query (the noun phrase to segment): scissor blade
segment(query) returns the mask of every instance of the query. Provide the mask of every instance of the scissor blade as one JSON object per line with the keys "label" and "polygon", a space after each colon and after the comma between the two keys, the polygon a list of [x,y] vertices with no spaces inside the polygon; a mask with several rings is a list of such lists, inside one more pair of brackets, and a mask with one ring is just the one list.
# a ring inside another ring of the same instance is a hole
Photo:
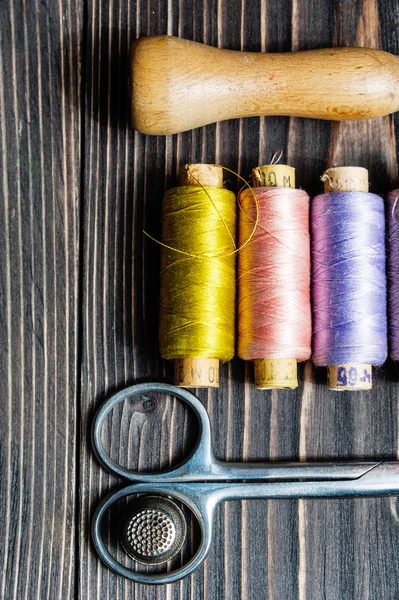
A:
{"label": "scissor blade", "polygon": [[277,480],[282,481],[302,479],[303,480],[353,480],[362,476],[382,462],[378,461],[318,462],[266,463],[228,463],[216,461],[216,467],[215,471],[212,475],[212,480],[252,480],[256,481],[263,480]]}
{"label": "scissor blade", "polygon": [[246,498],[305,498],[352,497],[399,495],[399,462],[392,462],[384,461],[377,464],[356,479],[352,479],[298,480],[294,481],[280,480],[262,484],[261,482],[226,485],[219,496],[218,501],[223,500]]}
{"label": "scissor blade", "polygon": [[231,463],[219,461],[213,458],[210,462],[201,464],[198,460],[189,460],[176,468],[158,473],[142,472],[135,474],[135,481],[146,483],[223,482],[231,482],[248,481],[268,483],[274,481],[311,481],[356,480],[379,465],[381,461],[320,462],[264,463]]}
{"label": "scissor blade", "polygon": [[233,481],[223,482],[202,482],[180,483],[174,482],[152,483],[138,483],[125,488],[130,493],[142,493],[146,492],[165,494],[184,501],[190,499],[189,506],[197,505],[216,506],[220,501],[259,498],[269,499],[298,498],[324,498],[335,497],[339,498],[373,496],[399,495],[399,462],[392,462],[384,461],[379,463],[374,463],[374,468],[370,469],[355,479],[342,478],[338,479],[310,479],[282,480],[278,478],[278,472],[276,468],[276,477],[273,481],[237,482]]}

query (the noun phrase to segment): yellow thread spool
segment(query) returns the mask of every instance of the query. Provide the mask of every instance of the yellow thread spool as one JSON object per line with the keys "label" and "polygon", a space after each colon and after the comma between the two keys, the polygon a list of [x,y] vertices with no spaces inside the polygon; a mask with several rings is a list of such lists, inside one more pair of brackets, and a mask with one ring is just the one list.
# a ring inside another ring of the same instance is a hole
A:
{"label": "yellow thread spool", "polygon": [[[259,389],[294,389],[298,387],[297,372],[297,360],[294,358],[263,358],[254,360],[254,366],[255,386]],[[259,187],[263,186],[270,187],[286,187],[295,188],[295,169],[287,165],[279,164],[272,164],[258,167],[253,169],[252,174],[253,187]]]}
{"label": "yellow thread spool", "polygon": [[[168,242],[170,235],[178,233],[176,240],[162,247],[160,337],[161,355],[167,359],[175,359],[175,385],[182,387],[199,387],[210,388],[219,386],[219,360],[228,360],[234,356],[235,328],[235,235],[236,199],[233,193],[223,189],[223,168],[212,165],[198,164],[183,166],[180,172],[180,187],[165,193],[162,234],[163,242]],[[213,269],[214,283],[222,282],[219,289],[203,288],[201,298],[194,297],[199,287],[210,282]],[[178,196],[181,202],[167,215],[174,196]],[[196,236],[195,241],[199,246],[190,247],[189,235]],[[179,257],[173,249],[182,246],[184,251]],[[179,270],[179,282],[173,272],[177,263]],[[210,314],[222,317],[212,324]],[[209,307],[209,321],[203,315]],[[187,303],[181,300],[186,293]],[[221,248],[214,245],[220,242]],[[217,305],[223,300],[223,306]]]}
{"label": "yellow thread spool", "polygon": [[[331,365],[327,366],[327,382],[329,389],[334,391],[359,390],[368,390],[372,388],[372,365],[368,364],[354,363],[349,364]],[[327,169],[321,178],[324,184],[324,193],[333,192],[369,192],[368,172],[366,168],[347,166]],[[355,382],[349,377],[347,385],[341,383],[343,379],[341,375],[343,371],[347,373],[353,372],[363,374]]]}

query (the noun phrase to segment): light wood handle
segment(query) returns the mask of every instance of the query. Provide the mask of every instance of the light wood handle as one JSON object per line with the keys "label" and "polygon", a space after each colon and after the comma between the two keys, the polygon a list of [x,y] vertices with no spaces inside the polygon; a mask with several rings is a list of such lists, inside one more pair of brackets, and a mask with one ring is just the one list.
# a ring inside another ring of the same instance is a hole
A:
{"label": "light wood handle", "polygon": [[173,134],[226,119],[266,115],[282,115],[337,120],[363,119],[385,115],[399,110],[399,59],[395,56],[379,50],[364,48],[336,48],[272,54],[252,53],[218,49],[195,42],[168,36],[141,37],[133,43],[131,53],[131,113],[133,126],[143,133],[157,135]]}

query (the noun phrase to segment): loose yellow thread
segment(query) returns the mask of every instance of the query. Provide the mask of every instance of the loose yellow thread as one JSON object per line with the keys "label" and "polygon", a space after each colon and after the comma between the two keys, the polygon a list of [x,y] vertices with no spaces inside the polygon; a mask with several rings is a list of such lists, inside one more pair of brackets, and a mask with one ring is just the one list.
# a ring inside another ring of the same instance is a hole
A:
{"label": "loose yellow thread", "polygon": [[235,348],[235,256],[237,249],[235,243],[236,221],[236,196],[226,189],[200,185],[179,187],[167,191],[164,198],[162,227],[160,314],[160,354],[167,359],[206,357],[227,361],[233,357]]}
{"label": "loose yellow thread", "polygon": [[[240,190],[239,195],[246,186],[249,189],[253,197],[255,208],[255,218],[250,220],[253,222],[253,228],[247,239],[237,248],[234,239],[229,232],[234,249],[227,253],[222,252],[216,254],[211,258],[217,258],[223,255],[227,256],[231,254],[236,254],[246,247],[252,240],[258,226],[259,218],[259,208],[258,199],[248,181],[246,180],[234,171],[226,167],[221,167],[235,176],[245,183]],[[221,220],[226,228],[222,215],[219,212],[207,188],[211,190],[219,190],[225,188],[218,188],[210,186],[203,186],[194,174],[190,170],[187,165],[187,171],[190,172],[191,177],[198,182],[198,186],[203,190],[212,206],[221,219]],[[183,251],[178,248],[170,246],[152,236],[143,229],[143,234],[156,243],[163,247],[181,254],[195,258],[201,256],[193,253]],[[238,202],[238,208],[248,217],[247,213],[243,209],[239,201]],[[195,186],[180,186],[180,189],[187,187],[195,189]],[[211,166],[220,167],[220,165],[215,164],[211,164]]]}

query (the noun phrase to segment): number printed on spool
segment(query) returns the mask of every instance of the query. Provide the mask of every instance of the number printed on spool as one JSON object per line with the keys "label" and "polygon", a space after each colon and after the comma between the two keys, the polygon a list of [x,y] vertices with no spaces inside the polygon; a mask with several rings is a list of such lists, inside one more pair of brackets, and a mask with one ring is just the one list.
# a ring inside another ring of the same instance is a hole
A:
{"label": "number printed on spool", "polygon": [[269,171],[265,177],[264,177],[262,182],[262,186],[273,187],[292,187],[291,179],[290,175],[286,176],[284,174],[281,183],[275,171]]}
{"label": "number printed on spool", "polygon": [[332,365],[327,368],[328,386],[336,391],[341,391],[353,389],[362,390],[360,389],[367,390],[372,388],[372,369],[371,365],[361,364],[348,364],[344,365]]}
{"label": "number printed on spool", "polygon": [[264,165],[253,169],[252,178],[255,186],[260,187],[272,187],[295,188],[295,169],[287,165],[279,164],[274,164],[272,165]]}
{"label": "number printed on spool", "polygon": [[327,169],[320,179],[324,182],[324,191],[327,192],[369,192],[368,173],[367,169],[360,167],[348,167],[338,167]]}
{"label": "number printed on spool", "polygon": [[297,379],[297,363],[296,359],[264,359],[254,361],[255,379],[256,387],[260,389],[292,389],[296,388],[298,384]]}
{"label": "number printed on spool", "polygon": [[218,387],[219,383],[219,361],[216,359],[204,359],[199,358],[195,359],[177,359],[175,362],[175,385],[183,387]]}

